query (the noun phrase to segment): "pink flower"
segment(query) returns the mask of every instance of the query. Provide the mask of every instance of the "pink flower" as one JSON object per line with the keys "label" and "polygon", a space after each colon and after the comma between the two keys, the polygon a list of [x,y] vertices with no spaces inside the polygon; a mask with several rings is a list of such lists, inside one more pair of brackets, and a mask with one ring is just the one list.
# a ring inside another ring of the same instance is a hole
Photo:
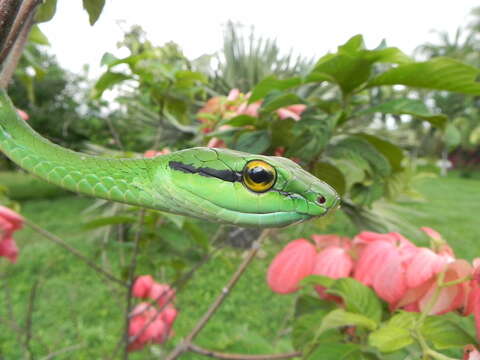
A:
{"label": "pink flower", "polygon": [[410,288],[414,288],[418,286],[431,278],[435,275],[442,271],[446,264],[447,264],[447,260],[443,257],[434,253],[432,250],[425,248],[420,248],[413,257],[408,267],[406,273],[407,279],[407,286]]}
{"label": "pink flower", "polygon": [[176,309],[174,316],[170,315],[170,322],[165,322],[165,311],[159,312],[156,308],[152,307],[147,303],[141,303],[136,306],[132,312],[132,316],[129,323],[129,336],[131,339],[128,349],[130,351],[140,350],[146,345],[152,343],[161,344],[167,340],[171,332],[171,327],[176,316]]}
{"label": "pink flower", "polygon": [[226,145],[224,141],[216,137],[212,137],[207,144],[207,147],[214,148],[226,148]]}
{"label": "pink flower", "polygon": [[231,89],[227,97],[227,101],[231,101],[230,102],[234,101],[238,99],[240,95],[241,94],[239,89],[235,88],[233,89]]}
{"label": "pink flower", "polygon": [[163,155],[171,153],[170,149],[168,148],[163,148],[163,149],[159,151],[153,150],[148,150],[144,153],[144,157],[147,158],[153,158],[157,156]]}
{"label": "pink flower", "polygon": [[462,360],[480,360],[480,353],[474,345],[468,344],[470,345],[465,346],[463,355]]}
{"label": "pink flower", "polygon": [[251,104],[249,104],[245,102],[239,105],[236,111],[237,116],[238,115],[243,115],[241,114],[248,115],[254,117],[258,117],[259,113],[259,109],[262,105],[262,101],[258,101]]}
{"label": "pink flower", "polygon": [[[316,256],[312,274],[325,276],[336,279],[350,276],[353,266],[353,261],[346,249],[338,246],[330,246],[320,251]],[[325,293],[325,288],[321,286],[316,286],[315,289],[321,298],[336,300],[338,299]]]}
{"label": "pink flower", "polygon": [[165,284],[154,283],[151,287],[148,293],[148,297],[153,300],[155,300],[160,308],[161,308],[170,303],[175,297],[175,290],[171,289],[169,285]]}
{"label": "pink flower", "polygon": [[440,234],[435,230],[429,227],[421,227],[420,229],[425,233],[431,238],[438,241],[442,240],[442,238]]}
{"label": "pink flower", "polygon": [[295,105],[291,105],[277,110],[277,113],[281,120],[282,119],[291,118],[296,121],[300,121],[301,115],[305,110],[308,106],[301,104],[297,104]]}
{"label": "pink flower", "polygon": [[315,246],[305,239],[298,239],[289,243],[273,260],[269,267],[267,275],[267,280],[268,284],[273,291],[282,294],[286,294],[294,292],[298,290],[298,284],[302,279],[311,274],[313,269],[316,255]]}
{"label": "pink flower", "polygon": [[14,240],[11,236],[7,236],[9,237],[3,237],[0,241],[0,256],[6,257],[8,259],[14,264],[17,260],[19,251]]}
{"label": "pink flower", "polygon": [[143,298],[147,298],[151,288],[155,282],[154,281],[152,276],[150,275],[144,275],[137,278],[136,278],[135,282],[132,288],[132,294],[134,297]]}
{"label": "pink flower", "polygon": [[29,114],[24,111],[20,109],[16,109],[17,112],[20,117],[25,121],[29,120]]}
{"label": "pink flower", "polygon": [[356,266],[354,275],[355,279],[368,286],[372,286],[378,296],[393,305],[396,302],[403,296],[407,289],[406,284],[406,278],[402,262],[402,254],[399,248],[395,244],[390,241],[379,240],[369,243],[361,252],[360,257]]}
{"label": "pink flower", "polygon": [[[467,281],[456,285],[445,287],[440,290],[440,295],[435,303],[428,313],[429,315],[442,314],[452,311],[461,307],[465,304],[469,289],[469,285]],[[464,260],[456,260],[455,262],[448,264],[445,273],[444,282],[449,282],[461,279],[466,277],[472,273],[473,267]],[[419,310],[424,311],[437,291],[438,284],[434,280],[427,292],[418,301]]]}
{"label": "pink flower", "polygon": [[8,259],[14,264],[17,260],[19,251],[12,236],[14,232],[22,228],[23,224],[23,218],[18,214],[10,209],[0,205],[0,256],[6,257]]}
{"label": "pink flower", "polygon": [[342,237],[338,235],[334,234],[324,234],[320,235],[316,234],[314,234],[311,236],[314,241],[316,245],[317,249],[322,249],[331,246],[345,247],[349,249],[350,247],[350,239],[347,237]]}

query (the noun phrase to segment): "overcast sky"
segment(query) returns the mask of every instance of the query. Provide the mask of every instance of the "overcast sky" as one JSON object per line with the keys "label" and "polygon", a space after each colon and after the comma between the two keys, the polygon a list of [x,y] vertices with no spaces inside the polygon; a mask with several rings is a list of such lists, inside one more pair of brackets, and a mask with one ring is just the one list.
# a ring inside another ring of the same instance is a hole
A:
{"label": "overcast sky", "polygon": [[121,55],[116,48],[116,42],[122,39],[122,29],[116,22],[123,19],[127,25],[140,24],[156,45],[172,40],[178,43],[190,59],[206,53],[213,53],[221,48],[223,26],[230,19],[248,25],[254,25],[257,33],[261,35],[276,38],[280,47],[286,51],[290,49],[305,56],[319,56],[328,51],[334,51],[336,47],[357,33],[363,34],[368,47],[375,47],[384,37],[390,46],[396,46],[410,54],[416,46],[427,41],[435,41],[437,37],[431,30],[444,30],[453,34],[457,27],[468,24],[470,10],[480,4],[476,0],[405,0],[401,1],[377,0],[338,0],[334,1],[310,0],[285,1],[281,0],[245,0],[241,1],[217,0],[180,0],[170,1],[148,0],[107,0],[104,10],[99,20],[92,28],[89,24],[86,12],[82,10],[80,0],[59,1],[57,12],[53,20],[41,26],[52,44],[52,52],[57,55],[61,65],[73,71],[79,72],[84,64],[90,64],[94,74],[99,74],[99,62],[105,50]]}

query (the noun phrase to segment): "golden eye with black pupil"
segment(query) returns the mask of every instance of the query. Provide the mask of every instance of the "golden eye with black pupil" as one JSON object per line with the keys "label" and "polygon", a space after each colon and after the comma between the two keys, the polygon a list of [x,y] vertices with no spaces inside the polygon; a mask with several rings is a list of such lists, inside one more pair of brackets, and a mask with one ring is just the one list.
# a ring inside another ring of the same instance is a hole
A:
{"label": "golden eye with black pupil", "polygon": [[272,188],[275,183],[277,175],[274,167],[267,163],[261,160],[251,160],[245,165],[242,173],[242,177],[244,185],[250,190],[254,192],[260,193],[265,192]]}

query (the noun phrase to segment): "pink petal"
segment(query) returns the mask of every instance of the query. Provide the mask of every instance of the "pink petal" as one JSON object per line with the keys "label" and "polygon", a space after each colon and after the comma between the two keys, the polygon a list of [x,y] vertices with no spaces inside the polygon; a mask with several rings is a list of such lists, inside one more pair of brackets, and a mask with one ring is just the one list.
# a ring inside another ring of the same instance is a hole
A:
{"label": "pink petal", "polygon": [[378,270],[373,279],[373,287],[378,296],[391,304],[394,304],[403,297],[407,289],[406,282],[405,273],[402,266],[400,254],[396,251],[389,250],[391,251],[384,252],[383,266],[379,267]]}
{"label": "pink petal", "polygon": [[313,269],[312,274],[327,276],[335,279],[343,277],[348,277],[352,271],[353,265],[353,261],[348,253],[341,247],[332,246],[323,250],[316,255],[315,262]]}
{"label": "pink petal", "polygon": [[159,307],[162,307],[170,303],[174,299],[175,295],[175,291],[165,284],[154,283],[151,287],[148,293],[148,297],[156,301]]}
{"label": "pink petal", "polygon": [[20,109],[16,109],[17,112],[20,117],[25,121],[29,120],[29,114],[24,111]]}
{"label": "pink petal", "polygon": [[11,229],[14,231],[19,229],[22,228],[23,223],[23,219],[22,216],[10,209],[6,207],[0,205],[0,218],[4,218],[3,219],[11,224],[13,228]]}
{"label": "pink petal", "polygon": [[463,360],[480,360],[480,352],[476,349],[474,345],[470,344],[464,347],[464,353],[462,359]]}
{"label": "pink petal", "polygon": [[431,238],[435,240],[442,240],[442,238],[440,234],[435,230],[429,227],[421,227],[420,229]]}
{"label": "pink petal", "polygon": [[236,88],[232,89],[231,89],[228,95],[227,100],[228,101],[234,101],[238,98],[240,94],[240,90]]}
{"label": "pink petal", "polygon": [[445,259],[439,256],[429,249],[425,248],[420,248],[416,253],[407,268],[406,274],[407,286],[410,288],[414,288],[418,286],[426,281],[438,273],[443,269],[446,264]]}
{"label": "pink petal", "polygon": [[207,147],[212,148],[226,148],[226,145],[224,141],[218,138],[214,137],[212,138],[211,138],[207,145]]}
{"label": "pink petal", "polygon": [[355,279],[368,286],[373,285],[374,279],[377,273],[379,273],[385,265],[385,260],[388,256],[389,253],[398,251],[392,243],[384,241],[375,241],[368,244],[361,253],[356,265],[354,275]]}
{"label": "pink petal", "polygon": [[294,292],[298,290],[298,284],[302,279],[311,274],[313,269],[316,253],[315,247],[305,239],[298,239],[289,243],[274,259],[270,265],[267,274],[267,281],[272,291],[282,294],[286,294]]}
{"label": "pink petal", "polygon": [[142,275],[144,276],[140,276],[136,279],[134,284],[132,288],[132,296],[140,298],[144,298],[148,297],[149,292],[154,283],[154,281],[151,275]]}
{"label": "pink petal", "polygon": [[284,108],[281,108],[276,111],[280,119],[284,119],[291,118],[296,121],[298,121],[301,119],[300,115],[299,115],[292,111],[288,109]]}
{"label": "pink petal", "polygon": [[7,237],[0,238],[0,256],[6,257],[8,259],[13,263],[17,261],[19,250],[14,240],[11,236],[7,236]]}

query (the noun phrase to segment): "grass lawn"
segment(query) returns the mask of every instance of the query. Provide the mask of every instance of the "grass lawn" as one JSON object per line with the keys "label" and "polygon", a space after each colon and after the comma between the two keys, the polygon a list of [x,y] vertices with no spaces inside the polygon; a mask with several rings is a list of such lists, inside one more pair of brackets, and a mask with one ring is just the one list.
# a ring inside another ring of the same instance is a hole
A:
{"label": "grass lawn", "polygon": [[[38,359],[59,350],[73,347],[72,351],[58,355],[54,359],[109,359],[116,345],[123,327],[123,294],[117,287],[109,283],[66,251],[27,228],[16,234],[16,238],[22,252],[16,266],[0,259],[0,360],[14,360],[23,358],[27,348]],[[198,344],[213,349],[232,352],[255,353],[281,352],[290,350],[289,337],[285,333],[295,296],[281,296],[272,294],[265,284],[265,273],[271,259],[286,241],[270,241],[265,247],[264,256],[256,259],[234,291],[197,339]],[[407,204],[408,208],[416,211],[405,216],[415,225],[433,227],[445,236],[460,257],[471,259],[480,255],[480,200],[480,180],[450,177],[424,180],[417,188],[425,196],[426,202]],[[115,274],[119,274],[124,270],[121,265],[122,249],[116,245],[108,249],[106,263],[100,242],[93,240],[90,232],[83,232],[80,221],[84,216],[82,211],[93,203],[91,199],[71,196],[47,200],[22,201],[22,214],[48,230],[60,236],[73,246]],[[242,259],[242,251],[225,249],[197,272],[194,278],[178,296],[177,303],[180,315],[175,325],[176,337],[166,346],[170,348],[189,331],[227,281]],[[339,213],[335,222],[324,230],[353,236],[353,229]],[[139,264],[139,273],[155,273],[155,257],[149,253],[142,253],[140,258],[152,260]],[[132,354],[131,359],[160,359],[162,350],[158,347]],[[26,327],[27,313],[31,313],[31,340],[27,343],[17,330]],[[292,227],[283,238],[307,236],[302,227]],[[29,304],[34,286],[36,289],[32,308]],[[200,356],[186,355],[182,359],[196,359]]]}

